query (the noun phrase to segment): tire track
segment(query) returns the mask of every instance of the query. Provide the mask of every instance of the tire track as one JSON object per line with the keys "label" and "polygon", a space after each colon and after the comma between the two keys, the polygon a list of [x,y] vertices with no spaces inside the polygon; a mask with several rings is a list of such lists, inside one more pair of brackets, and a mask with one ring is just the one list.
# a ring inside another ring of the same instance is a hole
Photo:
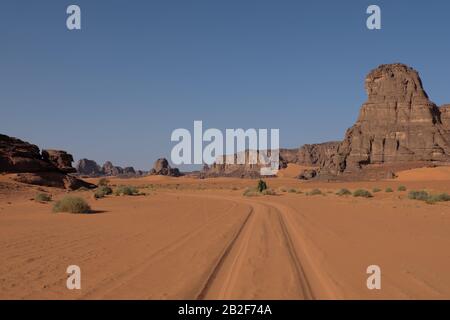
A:
{"label": "tire track", "polygon": [[254,211],[253,207],[251,207],[250,211],[235,235],[225,249],[218,260],[218,261],[207,278],[205,283],[195,299],[198,300],[203,300],[206,296],[213,283],[215,280],[225,261],[229,255],[233,247],[245,228],[249,220],[252,218]]}

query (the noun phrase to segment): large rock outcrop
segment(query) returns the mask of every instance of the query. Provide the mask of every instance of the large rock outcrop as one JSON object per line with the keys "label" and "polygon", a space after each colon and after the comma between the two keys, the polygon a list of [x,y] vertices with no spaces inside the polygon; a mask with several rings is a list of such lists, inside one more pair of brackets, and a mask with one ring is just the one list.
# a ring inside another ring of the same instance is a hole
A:
{"label": "large rock outcrop", "polygon": [[104,175],[111,176],[117,176],[123,174],[123,168],[122,168],[118,166],[114,166],[111,161],[106,161],[102,167],[102,171]]}
{"label": "large rock outcrop", "polygon": [[413,162],[441,162],[450,160],[449,111],[447,106],[440,109],[434,103],[430,101],[423,87],[422,82],[417,71],[403,64],[391,64],[380,66],[369,73],[365,81],[365,87],[368,95],[368,99],[361,108],[358,119],[354,126],[347,130],[344,140],[338,147],[334,155],[332,155],[321,164],[321,171],[333,174],[353,173],[370,164],[393,164]]}
{"label": "large rock outcrop", "polygon": [[179,169],[175,168],[171,168],[168,161],[164,158],[159,158],[161,159],[156,160],[152,168],[149,173],[151,175],[161,175],[168,176],[177,177],[181,175]]}
{"label": "large rock outcrop", "polygon": [[68,174],[76,171],[71,164],[73,161],[73,156],[64,151],[58,150],[43,150],[42,154],[37,146],[19,139],[0,134],[0,172],[7,173],[16,173],[17,175],[14,179],[20,182],[38,185],[74,189],[85,187],[89,188],[95,186],[82,180],[76,178]]}
{"label": "large rock outcrop", "polygon": [[86,158],[79,160],[76,166],[76,171],[77,169],[78,174],[85,176],[95,177],[103,175],[103,172],[100,166],[93,160],[85,159]]}

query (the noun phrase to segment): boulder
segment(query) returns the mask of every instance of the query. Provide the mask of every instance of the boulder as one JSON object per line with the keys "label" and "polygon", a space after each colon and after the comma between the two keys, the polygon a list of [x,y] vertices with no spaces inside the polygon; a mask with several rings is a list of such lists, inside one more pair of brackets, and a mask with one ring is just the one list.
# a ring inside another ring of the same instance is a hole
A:
{"label": "boulder", "polygon": [[315,169],[305,169],[299,174],[298,178],[302,180],[310,180],[314,178],[318,175],[318,171]]}
{"label": "boulder", "polygon": [[171,168],[166,158],[161,158],[157,160],[156,160],[152,168],[149,173],[151,175],[160,175],[177,177],[181,175],[181,174],[177,168]]}

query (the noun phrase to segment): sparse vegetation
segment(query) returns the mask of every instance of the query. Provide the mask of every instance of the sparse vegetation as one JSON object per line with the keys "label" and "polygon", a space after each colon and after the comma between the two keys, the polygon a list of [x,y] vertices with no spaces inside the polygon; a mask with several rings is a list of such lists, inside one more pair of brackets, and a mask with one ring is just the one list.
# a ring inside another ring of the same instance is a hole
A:
{"label": "sparse vegetation", "polygon": [[138,195],[139,193],[138,189],[136,187],[132,186],[129,186],[119,185],[115,191],[115,195],[117,196],[126,195],[130,196],[133,195]]}
{"label": "sparse vegetation", "polygon": [[424,201],[429,204],[433,204],[439,202],[445,202],[450,201],[450,195],[446,193],[436,194],[432,195],[427,192],[422,190],[423,191],[413,191],[409,192],[408,197],[409,199],[416,200]]}
{"label": "sparse vegetation", "polygon": [[337,193],[336,191],[336,195],[341,196],[345,196],[353,194],[351,192],[351,191],[345,188],[340,189]]}
{"label": "sparse vegetation", "polygon": [[297,190],[295,188],[291,188],[287,191],[290,193],[297,193]]}
{"label": "sparse vegetation", "polygon": [[51,195],[43,193],[39,193],[34,197],[35,201],[42,202],[48,202],[52,200],[52,199]]}
{"label": "sparse vegetation", "polygon": [[379,188],[373,188],[372,192],[375,193],[376,193],[383,191]]}
{"label": "sparse vegetation", "polygon": [[102,198],[113,193],[113,191],[110,187],[106,186],[101,186],[95,191],[94,196],[97,199]]}
{"label": "sparse vegetation", "polygon": [[108,179],[103,177],[104,178],[100,178],[98,182],[98,185],[101,186],[107,186],[109,184],[109,180]]}
{"label": "sparse vegetation", "polygon": [[360,189],[356,190],[353,194],[354,197],[361,197],[370,198],[374,196],[368,191],[364,189]]}
{"label": "sparse vegetation", "polygon": [[53,210],[55,212],[59,212],[80,213],[90,213],[91,209],[89,205],[83,198],[70,196],[65,196],[65,197],[55,203]]}
{"label": "sparse vegetation", "polygon": [[265,181],[261,179],[258,182],[257,189],[259,193],[260,191],[260,193],[267,189],[268,187]]}
{"label": "sparse vegetation", "polygon": [[276,195],[276,193],[273,189],[267,188],[269,189],[266,189],[260,194],[265,195]]}
{"label": "sparse vegetation", "polygon": [[392,193],[393,191],[394,190],[390,187],[389,187],[385,189],[385,192],[388,193]]}
{"label": "sparse vegetation", "polygon": [[410,199],[415,200],[427,201],[429,197],[429,194],[425,191],[421,190],[423,191],[410,191],[408,195],[409,200]]}
{"label": "sparse vegetation", "polygon": [[312,196],[317,195],[322,195],[322,191],[319,189],[314,189],[312,190],[307,194]]}
{"label": "sparse vegetation", "polygon": [[402,185],[400,186],[399,186],[397,190],[400,191],[405,191],[408,189],[404,186]]}
{"label": "sparse vegetation", "polygon": [[261,194],[255,189],[250,188],[246,188],[243,194],[243,195],[248,197],[257,196]]}

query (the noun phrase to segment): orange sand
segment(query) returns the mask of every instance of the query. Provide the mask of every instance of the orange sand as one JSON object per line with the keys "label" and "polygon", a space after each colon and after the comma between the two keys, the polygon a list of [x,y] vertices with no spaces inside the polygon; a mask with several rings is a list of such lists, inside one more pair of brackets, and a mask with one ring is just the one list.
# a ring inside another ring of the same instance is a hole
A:
{"label": "orange sand", "polygon": [[[94,201],[91,191],[70,193],[84,197],[98,213],[89,215],[52,213],[51,204],[43,204],[30,200],[40,188],[11,182],[8,176],[0,176],[0,299],[300,299],[450,299],[450,205],[446,203],[431,205],[407,198],[407,192],[375,193],[372,199],[334,196],[339,188],[396,188],[401,184],[410,189],[426,189],[441,192],[450,190],[449,168],[431,168],[400,172],[398,181],[338,183],[304,182],[291,178],[294,170],[290,168],[281,178],[266,179],[270,187],[279,191],[277,196],[243,197],[244,188],[255,185],[255,180],[225,178],[200,180],[189,178],[148,177],[137,179],[111,179],[112,185],[127,184],[139,186],[146,196],[111,196]],[[73,264],[80,265],[82,273],[82,289],[71,291],[66,288],[66,267]],[[368,290],[366,286],[366,268],[373,264],[381,266],[382,290]],[[312,196],[281,191],[291,188],[307,191],[319,187],[326,195]],[[42,188],[53,194],[56,200],[66,192],[50,188]]]}

